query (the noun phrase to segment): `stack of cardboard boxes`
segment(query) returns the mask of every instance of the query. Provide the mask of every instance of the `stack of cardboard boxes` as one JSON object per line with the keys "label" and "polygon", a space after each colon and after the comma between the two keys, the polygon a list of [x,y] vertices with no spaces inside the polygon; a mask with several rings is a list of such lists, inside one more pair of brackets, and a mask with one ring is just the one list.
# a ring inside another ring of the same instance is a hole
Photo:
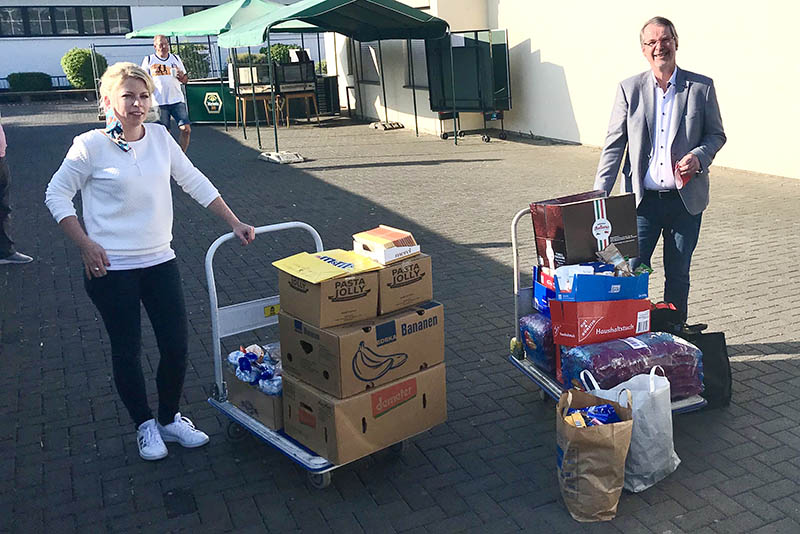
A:
{"label": "stack of cardboard boxes", "polygon": [[377,451],[437,425],[446,419],[443,305],[432,300],[431,257],[418,253],[418,249],[411,255],[402,254],[392,263],[355,267],[351,251],[330,251],[309,255],[312,259],[341,270],[341,274],[322,280],[312,272],[315,268],[291,269],[286,262],[278,261],[281,308],[279,323],[283,371],[283,421],[286,434],[333,463],[343,464]]}
{"label": "stack of cardboard boxes", "polygon": [[608,197],[604,191],[593,191],[574,195],[531,203],[530,207],[534,229],[539,266],[533,268],[533,307],[540,313],[552,320],[552,342],[556,348],[555,361],[556,379],[562,381],[558,346],[574,347],[641,334],[650,331],[650,303],[648,299],[648,274],[630,277],[602,276],[610,273],[574,274],[569,289],[559,287],[559,280],[554,274],[559,267],[584,263],[596,270],[611,266],[583,262],[597,262],[596,254],[613,244],[625,258],[638,256],[638,239],[634,196],[630,194]]}

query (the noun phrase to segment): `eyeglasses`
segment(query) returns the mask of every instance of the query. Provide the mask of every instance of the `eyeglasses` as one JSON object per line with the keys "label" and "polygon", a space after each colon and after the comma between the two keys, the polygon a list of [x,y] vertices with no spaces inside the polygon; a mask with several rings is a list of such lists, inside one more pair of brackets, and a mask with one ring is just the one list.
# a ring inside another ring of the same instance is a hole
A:
{"label": "eyeglasses", "polygon": [[662,47],[668,46],[674,39],[674,37],[667,37],[657,40],[653,40],[642,43],[645,47],[653,49],[659,43]]}

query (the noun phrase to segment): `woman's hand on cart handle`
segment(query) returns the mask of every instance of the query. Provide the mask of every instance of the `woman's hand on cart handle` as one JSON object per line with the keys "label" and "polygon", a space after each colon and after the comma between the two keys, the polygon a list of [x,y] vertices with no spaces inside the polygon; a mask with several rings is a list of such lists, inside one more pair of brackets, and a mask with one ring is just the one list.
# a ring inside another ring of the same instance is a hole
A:
{"label": "woman's hand on cart handle", "polygon": [[240,222],[239,222],[232,226],[233,232],[236,237],[238,237],[243,246],[247,245],[255,240],[255,229],[253,226]]}
{"label": "woman's hand on cart handle", "polygon": [[241,222],[224,201],[220,195],[207,206],[211,211],[228,223],[236,237],[238,237],[243,246],[252,242],[255,238],[255,231],[254,227]]}

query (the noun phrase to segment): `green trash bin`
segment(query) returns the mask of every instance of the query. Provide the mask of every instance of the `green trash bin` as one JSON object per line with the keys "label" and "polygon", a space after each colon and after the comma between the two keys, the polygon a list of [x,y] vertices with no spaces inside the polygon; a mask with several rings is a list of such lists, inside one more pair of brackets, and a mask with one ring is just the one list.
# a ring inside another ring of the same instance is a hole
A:
{"label": "green trash bin", "polygon": [[223,123],[226,117],[228,122],[233,122],[235,118],[235,100],[227,84],[221,85],[219,79],[206,79],[190,80],[186,86],[186,95],[189,117],[192,123]]}

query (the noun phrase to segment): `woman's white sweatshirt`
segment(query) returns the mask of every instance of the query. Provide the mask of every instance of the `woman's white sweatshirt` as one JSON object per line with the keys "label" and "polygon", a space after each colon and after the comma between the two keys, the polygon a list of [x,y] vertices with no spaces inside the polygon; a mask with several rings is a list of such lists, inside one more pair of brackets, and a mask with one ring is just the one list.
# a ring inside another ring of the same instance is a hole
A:
{"label": "woman's white sweatshirt", "polygon": [[125,153],[100,130],[93,130],[77,136],[60,167],[53,176],[47,188],[45,202],[57,223],[68,216],[76,215],[73,199],[77,192],[81,191],[84,224],[89,237],[105,249],[108,254],[125,256],[151,254],[168,249],[172,238],[173,210],[170,183],[170,176],[196,201],[205,208],[220,194],[207,177],[192,164],[166,129],[160,124],[146,122],[144,138],[128,144],[133,148]]}

